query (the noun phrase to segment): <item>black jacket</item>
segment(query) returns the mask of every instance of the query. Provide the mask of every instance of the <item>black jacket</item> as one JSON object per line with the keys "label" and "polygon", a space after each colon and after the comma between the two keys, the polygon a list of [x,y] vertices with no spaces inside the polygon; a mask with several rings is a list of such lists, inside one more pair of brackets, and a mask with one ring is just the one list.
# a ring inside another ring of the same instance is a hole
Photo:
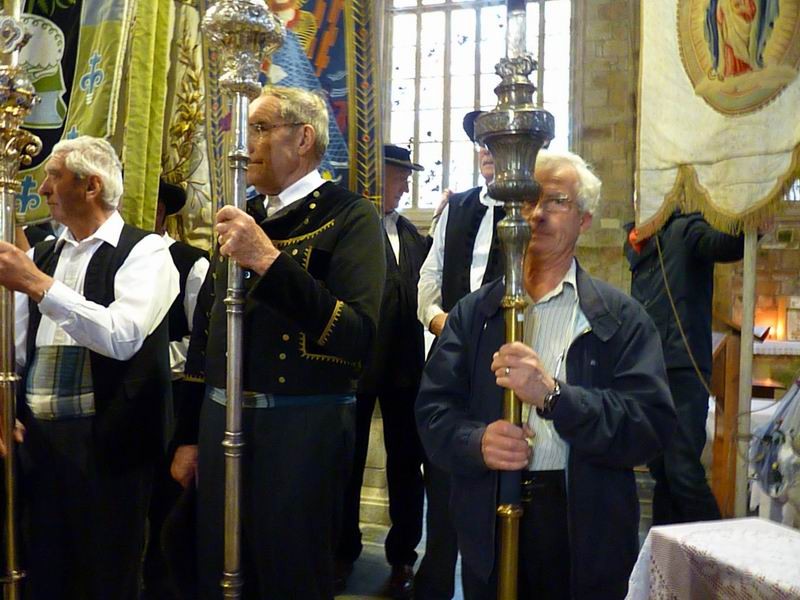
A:
{"label": "black jacket", "polygon": [[[263,277],[249,271],[244,272],[246,295],[243,320],[243,388],[247,391],[289,395],[354,393],[362,368],[374,342],[385,275],[382,229],[374,204],[328,181],[311,194],[275,217],[258,219],[261,226],[281,253]],[[227,321],[224,302],[227,285],[227,262],[215,252],[196,307],[186,368],[186,397],[179,410],[176,437],[178,444],[195,443],[205,383],[220,388],[226,388],[226,343]]]}
{"label": "black jacket", "polygon": [[[646,462],[663,450],[677,421],[667,385],[661,350],[653,324],[638,304],[611,286],[594,279],[578,267],[577,286],[581,308],[591,327],[573,342],[567,354],[568,382],[561,382],[562,396],[551,414],[556,430],[568,444],[567,489],[571,560],[572,596],[581,599],[618,599],[625,596],[627,582],[638,553],[638,501],[633,467]],[[456,529],[462,557],[474,572],[487,579],[494,565],[498,472],[487,468],[481,455],[481,440],[487,424],[502,418],[502,391],[489,367],[493,354],[504,342],[504,319],[500,304],[505,289],[499,280],[463,298],[450,313],[443,333],[425,368],[416,405],[417,424],[428,458],[452,475],[451,518]]]}
{"label": "black jacket", "polygon": [[397,228],[400,241],[399,265],[390,246],[388,237],[384,234],[384,242],[387,265],[387,272],[376,339],[372,354],[366,365],[358,387],[360,393],[379,393],[384,389],[414,389],[418,387],[424,361],[424,340],[422,326],[416,317],[417,303],[417,286],[420,268],[427,254],[427,243],[410,221],[401,215],[397,219]]}
{"label": "black jacket", "polygon": [[[676,211],[656,235],[660,243],[669,287],[684,331],[699,368],[706,376],[710,376],[712,359],[711,325],[714,263],[738,261],[743,257],[743,236],[732,236],[713,229],[699,213],[684,214]],[[692,364],[676,322],[674,313],[665,289],[655,238],[646,240],[640,254],[636,252],[626,240],[625,253],[631,269],[631,295],[642,304],[654,322],[661,338],[667,368],[692,368]],[[632,223],[625,227],[630,231]]]}

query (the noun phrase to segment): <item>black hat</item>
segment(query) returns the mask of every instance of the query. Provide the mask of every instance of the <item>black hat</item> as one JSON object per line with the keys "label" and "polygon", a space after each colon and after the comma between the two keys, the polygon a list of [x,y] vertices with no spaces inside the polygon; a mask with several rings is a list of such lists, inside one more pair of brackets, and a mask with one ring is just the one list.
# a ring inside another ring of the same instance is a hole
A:
{"label": "black hat", "polygon": [[166,214],[171,215],[180,211],[186,203],[186,193],[182,186],[175,184],[171,184],[166,182],[162,179],[159,184],[158,201],[164,203],[166,208]]}
{"label": "black hat", "polygon": [[476,118],[485,112],[481,110],[476,110],[468,113],[464,116],[463,121],[463,128],[469,139],[473,142],[475,142],[474,132],[475,122]]}
{"label": "black hat", "polygon": [[402,167],[415,171],[423,171],[424,167],[411,161],[411,154],[409,150],[395,145],[385,144],[384,147],[384,158],[386,163],[390,165]]}

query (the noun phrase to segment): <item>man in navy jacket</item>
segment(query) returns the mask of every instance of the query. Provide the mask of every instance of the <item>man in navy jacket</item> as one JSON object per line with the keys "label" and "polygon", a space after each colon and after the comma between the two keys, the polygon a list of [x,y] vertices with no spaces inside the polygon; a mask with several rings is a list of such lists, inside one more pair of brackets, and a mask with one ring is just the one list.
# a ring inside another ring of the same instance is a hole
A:
{"label": "man in navy jacket", "polygon": [[[452,475],[451,509],[461,551],[464,592],[467,600],[496,598],[496,513],[499,471],[521,470],[531,492],[520,525],[519,598],[623,598],[638,551],[638,504],[633,468],[661,452],[676,424],[657,330],[641,306],[619,291],[589,276],[573,259],[577,238],[589,227],[601,184],[578,155],[540,152],[535,174],[543,189],[539,202],[524,209],[533,232],[524,263],[525,288],[531,304],[526,310],[525,343],[504,344],[504,319],[500,305],[504,292],[502,281],[495,282],[462,299],[450,313],[442,336],[425,369],[416,407],[421,438],[430,459]],[[502,420],[502,388],[512,388],[529,410],[522,428]]]}

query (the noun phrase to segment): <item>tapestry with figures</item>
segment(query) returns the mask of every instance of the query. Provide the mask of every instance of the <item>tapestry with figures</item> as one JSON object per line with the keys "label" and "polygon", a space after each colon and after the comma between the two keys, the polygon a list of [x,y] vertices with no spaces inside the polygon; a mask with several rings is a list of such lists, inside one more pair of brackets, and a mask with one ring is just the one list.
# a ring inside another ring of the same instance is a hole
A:
{"label": "tapestry with figures", "polygon": [[[330,119],[328,150],[320,166],[323,175],[374,201],[379,201],[381,185],[381,157],[377,63],[375,3],[367,0],[268,0],[267,4],[283,23],[286,30],[284,44],[262,65],[261,82],[320,91],[327,100]],[[207,51],[205,84],[207,91],[207,135],[212,196],[221,202],[227,168],[226,162],[225,135],[230,126],[229,105],[217,86],[218,68]]]}

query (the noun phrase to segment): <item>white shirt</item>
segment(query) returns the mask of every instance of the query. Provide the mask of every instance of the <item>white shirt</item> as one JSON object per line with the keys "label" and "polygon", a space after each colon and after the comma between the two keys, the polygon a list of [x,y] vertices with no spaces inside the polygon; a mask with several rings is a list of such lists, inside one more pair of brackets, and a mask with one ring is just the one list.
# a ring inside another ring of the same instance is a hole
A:
{"label": "white shirt", "polygon": [[[576,278],[576,263],[574,258],[569,269],[560,283],[537,302],[528,297],[528,305],[525,310],[524,333],[524,343],[536,351],[544,366],[554,379],[566,382],[567,374],[566,354],[573,341],[589,328],[589,322],[580,308],[578,301]],[[564,469],[567,463],[568,445],[558,434],[551,420],[541,418],[528,404],[523,404],[523,422],[527,422],[535,434],[532,441],[533,452],[528,469],[535,471]]]}
{"label": "white shirt", "polygon": [[395,211],[384,215],[383,222],[384,228],[386,232],[397,263],[399,266],[400,239],[397,224],[400,215]]}
{"label": "white shirt", "polygon": [[[115,211],[92,235],[78,242],[68,229],[56,240],[56,248],[63,247],[54,275],[55,281],[38,306],[42,316],[35,343],[37,347],[48,345],[83,346],[102,355],[119,360],[128,360],[140,349],[146,337],[152,333],[167,314],[172,303],[179,291],[178,274],[164,241],[156,234],[148,235],[135,245],[116,274],[114,286],[115,299],[107,308],[83,297],[86,272],[91,258],[104,241],[117,247],[124,223],[119,213]],[[19,366],[24,367],[26,360],[26,341],[28,321],[28,297],[21,293],[15,293],[16,358]],[[33,248],[27,254],[33,256]]]}
{"label": "white shirt", "polygon": [[[204,257],[199,257],[192,266],[188,274],[184,290],[183,306],[190,333],[192,330],[193,318],[200,290],[210,265],[209,260]],[[190,336],[186,336],[181,340],[170,342],[170,362],[173,379],[178,379],[182,377],[185,369],[185,362],[189,344]],[[176,242],[165,232],[162,237],[168,248]]]}
{"label": "white shirt", "polygon": [[274,210],[268,208],[268,198],[264,197],[264,207],[270,217],[307,196],[324,184],[326,181],[317,170],[313,170],[278,194],[280,203],[280,207]]}
{"label": "white shirt", "polygon": [[[449,203],[442,212],[434,234],[432,246],[420,270],[420,277],[418,285],[418,305],[417,316],[427,331],[432,319],[443,312],[441,291],[445,246],[445,237],[449,212]],[[487,210],[481,221],[474,244],[470,272],[470,291],[474,291],[481,286],[488,262],[494,228],[494,217],[493,210]],[[489,197],[487,186],[483,185],[479,196],[480,202],[490,209],[504,204]]]}

